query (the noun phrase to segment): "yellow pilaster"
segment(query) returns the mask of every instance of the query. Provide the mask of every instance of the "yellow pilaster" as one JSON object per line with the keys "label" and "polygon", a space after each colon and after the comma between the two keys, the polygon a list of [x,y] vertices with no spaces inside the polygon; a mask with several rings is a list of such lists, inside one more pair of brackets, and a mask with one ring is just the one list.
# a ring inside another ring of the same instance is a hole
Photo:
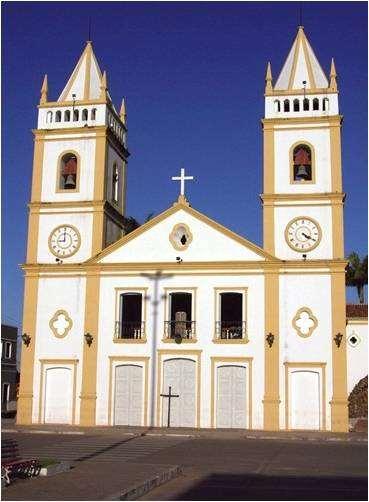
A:
{"label": "yellow pilaster", "polygon": [[[271,194],[275,192],[275,174],[274,151],[274,130],[272,125],[264,124],[263,158],[264,166],[263,173],[264,171],[264,194]],[[274,206],[271,204],[266,204],[264,201],[263,206],[263,248],[271,254],[274,254],[275,245],[274,242]]]}
{"label": "yellow pilaster", "polygon": [[80,419],[80,425],[89,426],[95,425],[96,417],[96,385],[97,363],[98,341],[99,296],[100,286],[100,277],[98,272],[88,272],[86,282],[85,318],[84,331],[83,336],[87,333],[93,336],[93,341],[89,347],[84,339],[83,350],[82,375]]}
{"label": "yellow pilaster", "polygon": [[[94,200],[105,200],[105,178],[106,158],[107,140],[106,133],[104,133],[97,135],[96,140],[95,166],[94,189]],[[98,210],[93,213],[92,245],[92,256],[98,253],[103,249],[104,229],[104,210]]]}
{"label": "yellow pilaster", "polygon": [[17,424],[27,425],[32,423],[33,393],[34,360],[35,354],[36,332],[37,308],[38,286],[38,275],[26,275],[25,280],[24,295],[23,324],[22,326],[23,332],[30,336],[31,340],[28,347],[22,343],[20,373],[20,385],[18,402],[17,407]]}
{"label": "yellow pilaster", "polygon": [[[347,388],[347,363],[346,328],[346,314],[345,291],[345,272],[343,267],[342,270],[333,272],[331,276],[332,316],[332,360],[333,382],[333,392],[331,404],[331,427],[333,432],[348,432],[348,411]],[[339,334],[343,335],[339,348],[334,339]]]}
{"label": "yellow pilaster", "polygon": [[[264,410],[264,430],[279,430],[279,406],[280,402],[279,391],[279,277],[278,273],[274,272],[265,271],[265,324],[264,343],[265,365],[265,390],[263,402]],[[273,345],[270,347],[266,340],[269,333],[274,336]]]}

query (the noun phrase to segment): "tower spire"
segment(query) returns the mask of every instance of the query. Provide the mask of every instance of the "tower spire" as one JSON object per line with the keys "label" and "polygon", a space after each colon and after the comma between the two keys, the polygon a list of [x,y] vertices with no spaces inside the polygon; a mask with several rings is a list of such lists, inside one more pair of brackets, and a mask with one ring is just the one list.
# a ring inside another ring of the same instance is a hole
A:
{"label": "tower spire", "polygon": [[273,90],[272,81],[272,77],[271,64],[272,63],[268,62],[267,67],[265,79],[265,84],[266,82],[265,89],[265,93],[267,93]]}
{"label": "tower spire", "polygon": [[125,98],[123,97],[120,110],[120,118],[123,124],[126,125],[126,118],[127,114],[126,113],[126,105]]}
{"label": "tower spire", "polygon": [[330,76],[330,84],[329,86],[331,90],[336,91],[337,91],[337,79],[336,81],[337,75],[334,60],[334,58],[333,57],[331,61]]}
{"label": "tower spire", "polygon": [[41,90],[40,104],[45,104],[48,100],[48,81],[47,74],[45,74]]}
{"label": "tower spire", "polygon": [[100,90],[100,99],[106,100],[108,96],[107,93],[108,87],[107,82],[107,78],[106,71],[104,71],[101,79]]}

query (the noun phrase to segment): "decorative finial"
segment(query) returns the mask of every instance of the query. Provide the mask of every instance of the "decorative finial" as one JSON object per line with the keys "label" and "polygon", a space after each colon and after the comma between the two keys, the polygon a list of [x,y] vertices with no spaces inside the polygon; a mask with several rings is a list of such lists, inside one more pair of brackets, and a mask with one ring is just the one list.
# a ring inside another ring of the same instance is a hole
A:
{"label": "decorative finial", "polygon": [[120,110],[120,118],[123,124],[126,125],[126,107],[125,98],[123,97]]}
{"label": "decorative finial", "polygon": [[334,91],[337,91],[337,80],[336,82],[337,75],[335,65],[333,57],[331,61],[330,78],[330,89]]}
{"label": "decorative finial", "polygon": [[47,74],[45,74],[41,90],[40,104],[44,104],[47,102],[48,98],[48,81]]}
{"label": "decorative finial", "polygon": [[100,87],[101,91],[100,95],[100,99],[106,100],[107,98],[107,88],[108,90],[107,82],[107,78],[106,71],[104,71],[102,77]]}
{"label": "decorative finial", "polygon": [[266,82],[265,91],[266,93],[273,90],[272,81],[271,63],[269,62],[268,61],[267,67],[265,81]]}
{"label": "decorative finial", "polygon": [[181,168],[181,175],[176,177],[174,177],[170,178],[174,181],[180,181],[180,196],[183,196],[185,199],[185,181],[190,180],[194,180],[194,177],[192,176],[185,176],[185,169],[183,168]]}

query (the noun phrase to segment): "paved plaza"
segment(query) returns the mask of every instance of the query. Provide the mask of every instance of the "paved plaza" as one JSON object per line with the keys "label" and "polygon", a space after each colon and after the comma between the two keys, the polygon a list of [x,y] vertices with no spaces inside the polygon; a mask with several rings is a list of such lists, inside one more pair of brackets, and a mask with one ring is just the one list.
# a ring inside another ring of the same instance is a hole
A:
{"label": "paved plaza", "polygon": [[342,440],[325,435],[279,437],[271,434],[267,440],[245,432],[173,431],[173,435],[163,435],[163,431],[116,431],[112,429],[104,432],[91,431],[86,435],[74,430],[72,434],[45,432],[13,432],[3,433],[3,439],[12,438],[17,440],[22,455],[26,457],[53,458],[70,462],[72,467],[70,471],[52,477],[18,480],[3,491],[3,500],[117,500],[126,489],[136,486],[143,486],[146,481],[164,475],[175,466],[181,466],[182,474],[143,495],[142,500],[367,500],[367,443],[362,436],[348,436]]}

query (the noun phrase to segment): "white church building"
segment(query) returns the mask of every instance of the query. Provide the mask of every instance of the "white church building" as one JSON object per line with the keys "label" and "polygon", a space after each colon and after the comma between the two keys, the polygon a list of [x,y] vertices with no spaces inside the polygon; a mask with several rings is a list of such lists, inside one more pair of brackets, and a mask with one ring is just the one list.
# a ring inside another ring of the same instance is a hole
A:
{"label": "white church building", "polygon": [[[327,79],[301,26],[275,83],[268,63],[265,90],[265,116],[262,121],[264,186],[262,195],[264,240],[262,249],[193,208],[185,196],[185,183],[190,181],[181,170],[179,200],[168,202],[169,208],[129,234],[124,235],[126,176],[128,158],[126,116],[124,100],[118,114],[109,94],[106,75],[102,74],[89,41],[73,72],[57,101],[49,101],[47,76],[43,83],[34,140],[34,157],[25,278],[22,360],[17,422],[21,424],[61,423],[85,426],[100,425],[168,426],[168,402],[171,427],[235,428],[277,430],[348,430],[348,343],[346,329],[345,274],[341,156],[341,121],[334,60]],[[365,356],[351,357],[363,376],[367,375]]]}

